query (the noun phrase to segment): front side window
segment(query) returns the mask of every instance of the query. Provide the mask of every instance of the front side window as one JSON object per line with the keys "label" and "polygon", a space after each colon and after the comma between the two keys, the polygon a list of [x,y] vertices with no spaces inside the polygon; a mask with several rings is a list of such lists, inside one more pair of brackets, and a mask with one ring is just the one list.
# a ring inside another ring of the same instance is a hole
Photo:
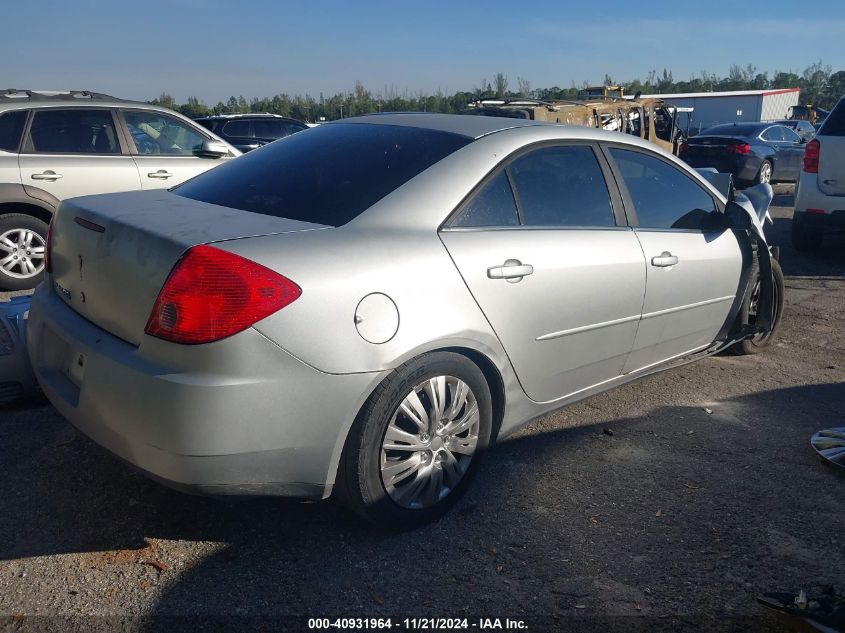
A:
{"label": "front side window", "polygon": [[79,109],[58,109],[50,108],[35,112],[30,129],[29,137],[33,151],[37,153],[102,154],[119,154],[120,150],[111,112],[107,110]]}
{"label": "front side window", "polygon": [[468,144],[472,140],[462,135],[409,127],[377,124],[332,123],[294,135],[280,143],[273,143],[202,174],[173,190],[176,194],[200,201],[256,213],[332,226],[345,224],[405,183],[447,156]]}
{"label": "front side window", "polygon": [[518,214],[511,187],[506,174],[504,170],[500,170],[497,175],[488,181],[480,190],[475,193],[465,205],[458,216],[451,225],[455,227],[482,227],[515,226],[519,225]]}
{"label": "front side window", "polygon": [[677,168],[660,159],[641,152],[612,147],[610,151],[634,205],[640,227],[660,229],[706,229],[708,221],[716,211],[715,203],[711,195],[689,177]]}
{"label": "front side window", "polygon": [[0,150],[9,151],[17,151],[26,120],[28,112],[27,110],[17,110],[4,113],[0,116]]}
{"label": "front side window", "polygon": [[155,111],[138,111],[132,110],[123,112],[127,126],[135,144],[138,154],[149,155],[191,155],[200,150],[206,138],[186,123],[174,117]]}
{"label": "front side window", "polygon": [[593,149],[588,146],[566,145],[537,149],[514,160],[509,167],[523,215],[524,224],[528,226],[562,226],[607,227],[616,225],[613,210],[604,176]]}

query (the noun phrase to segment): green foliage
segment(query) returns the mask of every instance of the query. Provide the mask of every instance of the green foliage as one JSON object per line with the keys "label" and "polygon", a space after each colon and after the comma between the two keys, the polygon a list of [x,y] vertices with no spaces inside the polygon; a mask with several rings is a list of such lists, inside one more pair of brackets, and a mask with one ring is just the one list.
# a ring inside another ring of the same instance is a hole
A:
{"label": "green foliage", "polygon": [[[366,88],[361,81],[355,81],[351,92],[344,92],[328,97],[320,96],[278,94],[272,97],[254,97],[249,102],[242,96],[232,97],[211,107],[190,96],[185,104],[178,105],[172,96],[162,92],[152,103],[173,109],[193,118],[213,114],[262,112],[278,114],[310,122],[335,119],[376,112],[422,111],[431,112],[456,113],[466,108],[468,104],[479,99],[512,99],[528,97],[546,101],[576,99],[579,89],[587,87],[587,82],[572,83],[569,88],[552,87],[532,89],[529,80],[517,76],[517,90],[509,90],[508,76],[501,72],[494,74],[492,82],[485,77],[471,91],[460,91],[448,96],[439,90],[430,96],[422,92],[398,91],[395,86],[385,86],[382,91],[374,93]],[[801,88],[800,102],[830,109],[845,93],[845,69],[832,73],[832,67],[819,61],[807,67],[800,75],[790,71],[776,71],[771,78],[766,72],[759,72],[754,65],[732,65],[726,77],[703,71],[698,75],[692,74],[688,80],[675,81],[671,69],[651,70],[643,81],[638,78],[621,84],[626,86],[626,94],[662,94],[692,92]],[[615,84],[610,75],[605,74],[605,85]]]}

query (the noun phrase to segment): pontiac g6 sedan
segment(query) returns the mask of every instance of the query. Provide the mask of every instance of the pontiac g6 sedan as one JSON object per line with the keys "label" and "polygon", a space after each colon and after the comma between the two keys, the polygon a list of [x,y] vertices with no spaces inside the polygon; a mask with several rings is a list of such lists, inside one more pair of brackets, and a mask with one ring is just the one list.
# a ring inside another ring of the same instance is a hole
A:
{"label": "pontiac g6 sedan", "polygon": [[33,298],[27,339],[34,367],[46,396],[69,421],[101,445],[167,485],[204,493],[281,495],[309,498],[337,497],[363,516],[389,526],[409,527],[439,516],[462,495],[487,448],[531,419],[589,395],[730,347],[755,353],[770,343],[782,302],[777,265],[750,215],[671,155],[633,137],[591,129],[498,118],[399,114],[368,116],[320,126],[269,145],[168,191],[118,194],[73,199],[62,204],[51,226],[46,279]]}

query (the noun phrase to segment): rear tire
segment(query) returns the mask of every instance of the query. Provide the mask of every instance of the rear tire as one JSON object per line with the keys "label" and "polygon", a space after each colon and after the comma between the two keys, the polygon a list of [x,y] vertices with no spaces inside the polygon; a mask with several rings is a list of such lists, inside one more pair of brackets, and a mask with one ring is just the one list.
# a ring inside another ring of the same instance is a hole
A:
{"label": "rear tire", "polygon": [[[421,356],[402,365],[383,381],[370,397],[350,430],[339,466],[334,492],[338,500],[362,517],[381,526],[397,529],[410,529],[438,518],[454,505],[466,491],[491,440],[492,420],[492,401],[489,388],[483,373],[471,360],[457,353],[436,352]],[[409,409],[419,410],[421,406],[427,415],[418,415],[421,424],[405,413]],[[444,394],[439,401],[443,406],[437,407],[438,394]]]}
{"label": "rear tire", "polygon": [[0,214],[0,288],[13,291],[32,289],[44,279],[44,249],[48,227],[46,223],[36,217],[19,213]]}
{"label": "rear tire", "polygon": [[811,253],[817,251],[821,246],[823,239],[823,235],[822,231],[816,228],[810,228],[805,226],[793,216],[791,236],[792,245],[798,252],[805,253]]}
{"label": "rear tire", "polygon": [[[766,349],[774,339],[782,317],[784,298],[784,276],[778,261],[771,259],[773,278],[775,289],[775,308],[772,329],[768,333],[755,336],[738,342],[731,346],[730,351],[738,355],[751,355],[760,353]],[[744,300],[740,310],[739,319],[740,324],[754,323],[756,306],[759,295],[759,270],[755,262],[753,274],[755,281],[755,289]]]}

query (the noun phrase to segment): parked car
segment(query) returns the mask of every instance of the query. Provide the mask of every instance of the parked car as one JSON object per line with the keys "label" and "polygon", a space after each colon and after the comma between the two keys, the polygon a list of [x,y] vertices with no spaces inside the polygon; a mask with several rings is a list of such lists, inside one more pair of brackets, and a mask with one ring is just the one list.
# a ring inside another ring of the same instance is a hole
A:
{"label": "parked car", "polygon": [[264,147],[171,190],[78,198],[62,204],[51,226],[47,280],[34,293],[27,339],[33,366],[47,398],[82,432],[155,478],[177,488],[216,494],[267,494],[314,498],[337,497],[364,516],[390,526],[411,526],[440,515],[462,494],[487,448],[541,414],[662,369],[704,357],[730,346],[749,354],[770,345],[782,304],[782,276],[751,213],[726,199],[683,162],[642,139],[596,129],[501,118],[434,114],[372,115],[329,123]]}
{"label": "parked car", "polygon": [[842,98],[827,117],[813,140],[806,145],[802,171],[797,185],[792,228],[792,243],[797,250],[805,252],[816,251],[821,245],[825,234],[845,231],[845,155],[845,97]]}
{"label": "parked car", "polygon": [[797,180],[804,150],[803,141],[797,133],[784,125],[768,123],[734,123],[714,126],[689,139],[681,148],[680,157],[691,166],[698,168],[713,167],[720,172],[731,173],[738,184],[743,184]]}
{"label": "parked car", "polygon": [[244,153],[265,145],[273,141],[307,129],[308,125],[302,121],[273,114],[230,114],[197,118],[196,122],[223,138]]}
{"label": "parked car", "polygon": [[786,126],[791,129],[806,143],[814,137],[816,133],[816,129],[810,121],[804,120],[781,120],[779,121],[774,121],[773,123]]}
{"label": "parked car", "polygon": [[44,247],[48,224],[60,201],[75,196],[173,186],[240,153],[216,136],[177,113],[146,103],[127,101],[101,94],[84,91],[64,92],[44,92],[8,90],[0,93],[0,289],[19,290],[34,287],[44,275]]}

